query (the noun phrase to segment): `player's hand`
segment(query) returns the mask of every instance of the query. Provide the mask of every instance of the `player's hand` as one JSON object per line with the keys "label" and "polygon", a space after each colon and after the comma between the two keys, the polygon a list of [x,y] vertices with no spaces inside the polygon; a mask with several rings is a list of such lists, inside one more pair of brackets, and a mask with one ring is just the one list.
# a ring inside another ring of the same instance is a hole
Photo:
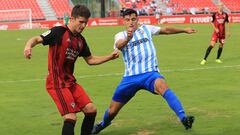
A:
{"label": "player's hand", "polygon": [[191,28],[185,28],[185,32],[188,34],[195,33],[197,31],[195,29]]}
{"label": "player's hand", "polygon": [[111,55],[112,57],[111,58],[112,60],[118,58],[120,54],[120,51],[117,49],[113,51]]}
{"label": "player's hand", "polygon": [[25,47],[24,52],[24,54],[25,58],[30,59],[31,59],[32,53],[32,49],[28,47]]}
{"label": "player's hand", "polygon": [[219,33],[219,29],[217,27],[215,30],[216,33]]}
{"label": "player's hand", "polygon": [[131,26],[130,28],[127,29],[127,39],[128,41],[132,39],[134,30]]}

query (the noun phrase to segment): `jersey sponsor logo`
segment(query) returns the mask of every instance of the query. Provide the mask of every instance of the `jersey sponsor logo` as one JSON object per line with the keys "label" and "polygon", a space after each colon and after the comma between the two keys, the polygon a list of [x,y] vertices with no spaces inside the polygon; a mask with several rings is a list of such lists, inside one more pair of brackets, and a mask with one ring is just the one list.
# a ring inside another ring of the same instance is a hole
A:
{"label": "jersey sponsor logo", "polygon": [[136,46],[142,43],[148,42],[150,40],[147,38],[143,38],[139,40],[137,40],[132,42],[133,45]]}
{"label": "jersey sponsor logo", "polygon": [[219,24],[223,24],[225,19],[217,19],[217,21]]}
{"label": "jersey sponsor logo", "polygon": [[41,35],[45,37],[51,33],[51,30],[49,30],[45,32]]}
{"label": "jersey sponsor logo", "polygon": [[80,53],[77,51],[72,49],[72,48],[67,48],[66,51],[65,55],[66,53],[66,58],[71,60],[75,60],[79,55]]}

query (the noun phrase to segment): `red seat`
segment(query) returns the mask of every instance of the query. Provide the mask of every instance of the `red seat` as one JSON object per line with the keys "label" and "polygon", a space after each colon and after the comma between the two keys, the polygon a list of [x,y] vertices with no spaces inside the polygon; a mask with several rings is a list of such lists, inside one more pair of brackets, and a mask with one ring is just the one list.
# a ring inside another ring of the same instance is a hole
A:
{"label": "red seat", "polygon": [[64,13],[68,13],[70,16],[71,12],[72,6],[71,8],[68,2],[68,0],[49,0],[49,2],[51,5],[57,16],[57,18],[63,18],[64,14]]}
{"label": "red seat", "polygon": [[222,0],[222,1],[227,8],[232,11],[240,11],[240,1],[238,0]]}
{"label": "red seat", "polygon": [[[0,0],[0,10],[7,10],[24,9],[31,9],[32,13],[32,19],[34,20],[45,19],[45,17],[40,8],[39,5],[38,5],[36,0],[25,0],[21,1],[17,0]],[[17,13],[15,13],[15,16],[12,12],[9,17],[8,15],[8,18],[12,16],[15,20],[16,19],[20,17],[17,17]],[[3,18],[2,16],[1,18]]]}
{"label": "red seat", "polygon": [[[144,6],[148,6],[151,0],[146,0],[146,3],[142,2],[144,1],[142,0],[138,3],[139,2],[135,2],[136,5],[138,9],[140,9],[144,7]],[[121,3],[123,7],[131,8],[132,6],[132,0],[128,0],[128,2],[127,2],[124,0],[119,0],[119,3]]]}
{"label": "red seat", "polygon": [[[211,1],[213,0],[171,0],[169,1],[175,5],[178,4],[178,7],[176,7],[175,12],[182,12],[182,8],[183,10],[184,8],[188,10],[190,9],[188,8],[193,8],[193,7],[198,9],[200,10],[206,7],[210,8],[209,9],[209,11],[216,11],[217,9],[216,5]],[[170,3],[169,5],[171,5]]]}

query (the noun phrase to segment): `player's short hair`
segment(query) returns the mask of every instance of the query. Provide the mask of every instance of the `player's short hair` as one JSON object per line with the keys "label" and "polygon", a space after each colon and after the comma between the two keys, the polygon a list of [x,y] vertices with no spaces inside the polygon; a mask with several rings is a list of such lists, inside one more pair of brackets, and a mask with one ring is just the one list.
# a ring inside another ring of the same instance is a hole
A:
{"label": "player's short hair", "polygon": [[78,16],[84,17],[88,19],[91,15],[90,11],[89,10],[86,6],[78,4],[74,6],[71,13],[71,16],[75,18],[80,17]]}
{"label": "player's short hair", "polygon": [[138,16],[136,10],[129,8],[127,9],[125,9],[123,13],[123,17],[128,16],[126,15],[136,14],[134,15]]}

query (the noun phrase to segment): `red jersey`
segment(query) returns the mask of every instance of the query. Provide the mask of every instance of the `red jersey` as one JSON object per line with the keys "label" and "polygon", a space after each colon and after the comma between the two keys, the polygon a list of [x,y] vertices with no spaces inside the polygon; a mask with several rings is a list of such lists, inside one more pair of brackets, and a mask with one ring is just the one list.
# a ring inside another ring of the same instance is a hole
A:
{"label": "red jersey", "polygon": [[58,88],[71,87],[76,81],[75,77],[73,75],[74,69],[74,65],[77,58],[81,56],[86,57],[90,56],[92,54],[91,53],[85,39],[84,38],[81,34],[74,35],[66,26],[57,26],[59,27],[54,27],[46,32],[40,35],[42,37],[43,41],[42,45],[49,45],[48,60],[48,74],[46,82],[46,87],[49,88]]}
{"label": "red jersey", "polygon": [[[212,22],[215,26],[215,27],[219,29],[219,35],[217,36],[224,37],[225,37],[225,25],[226,21],[227,23],[229,22],[228,18],[228,14],[224,12],[221,14],[217,12],[213,14],[212,17]],[[213,32],[216,34],[217,34],[215,31]]]}

